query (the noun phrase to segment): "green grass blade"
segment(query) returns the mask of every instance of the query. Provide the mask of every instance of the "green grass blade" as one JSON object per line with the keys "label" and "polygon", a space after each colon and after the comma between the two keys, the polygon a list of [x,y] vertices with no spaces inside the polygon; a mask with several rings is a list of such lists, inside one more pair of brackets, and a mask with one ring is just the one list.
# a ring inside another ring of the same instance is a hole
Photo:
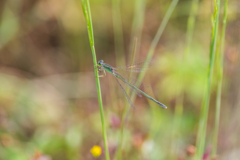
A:
{"label": "green grass blade", "polygon": [[[132,33],[131,37],[131,41],[130,48],[132,48],[132,51],[129,57],[128,58],[131,56],[131,63],[129,64],[133,64],[135,62],[135,58],[138,51],[138,49],[140,45],[141,36],[144,20],[145,4],[145,0],[135,0],[135,9],[133,21],[132,25],[132,29],[131,33]],[[119,145],[116,156],[117,159],[120,160],[122,159],[123,146],[124,132],[124,123],[127,115],[129,111],[129,105],[125,99],[125,101],[124,110],[123,110],[121,122],[121,128]],[[126,93],[129,94],[129,88],[127,88]],[[130,72],[130,77],[129,77],[131,80],[132,75]]]}
{"label": "green grass blade", "polygon": [[[179,0],[172,0],[172,1],[166,14],[164,17],[162,22],[155,36],[153,41],[152,42],[147,56],[146,61],[143,66],[143,68],[149,65],[149,63],[152,58],[154,52],[158,42],[159,42],[161,36],[169,20],[171,15],[175,8]],[[146,71],[142,71],[144,72],[140,72],[139,76],[135,85],[136,85],[137,88],[140,84],[144,76]],[[125,120],[128,107],[127,107],[123,114],[123,118],[121,119]],[[135,99],[136,95],[137,94],[132,94],[130,99],[133,100]],[[123,132],[122,133],[123,135]]]}
{"label": "green grass blade", "polygon": [[[152,42],[146,58],[146,62],[144,63],[143,68],[149,65],[149,63],[151,60],[154,53],[156,47],[166,26],[169,20],[171,15],[175,8],[179,0],[172,0],[172,1],[167,11],[166,15],[165,15],[161,24],[159,27],[157,32]],[[144,71],[140,73],[137,80],[136,85],[137,86],[139,86],[146,72],[147,71]],[[132,98],[131,99],[135,98],[136,95],[132,95]]]}
{"label": "green grass blade", "polygon": [[209,106],[210,96],[211,90],[211,86],[213,74],[214,61],[215,59],[216,46],[218,31],[219,20],[220,6],[220,0],[216,0],[215,4],[214,21],[213,25],[211,42],[210,47],[210,59],[208,71],[208,77],[207,88],[204,100],[204,102],[201,108],[201,113],[199,122],[199,126],[197,138],[197,150],[196,159],[198,160],[202,159],[202,157],[204,153],[205,142],[206,136],[207,123]]}
{"label": "green grass blade", "polygon": [[[134,16],[132,24],[131,35],[131,41],[130,48],[132,51],[132,48],[136,47],[136,55],[139,51],[139,49],[141,45],[142,30],[143,28],[144,20],[145,8],[146,0],[135,0],[135,7]],[[134,46],[134,43],[136,37],[138,40],[137,46]],[[129,56],[132,56],[131,59],[132,59],[133,55],[129,54]],[[130,61],[132,62],[130,64],[134,62]],[[130,57],[128,57],[129,58],[130,60]],[[135,62],[135,59],[134,60]]]}
{"label": "green grass blade", "polygon": [[92,53],[93,59],[94,69],[96,82],[98,97],[100,111],[102,126],[103,138],[104,142],[105,152],[106,160],[110,160],[110,158],[108,148],[107,138],[105,122],[104,115],[103,107],[102,102],[101,91],[99,79],[98,74],[97,65],[97,61],[94,44],[93,28],[92,23],[90,7],[89,0],[81,0],[82,4],[82,6],[85,18],[87,22],[88,33],[89,37],[90,45]]}
{"label": "green grass blade", "polygon": [[[117,155],[116,155],[118,160],[121,160],[122,158],[123,147],[124,131],[124,125],[125,127],[124,123],[127,116],[125,116],[129,113],[129,109],[130,103],[129,105],[128,101],[125,101],[124,105],[124,109],[122,114],[121,125],[121,130],[120,137],[119,146],[117,151]],[[134,62],[136,53],[137,39],[135,39],[133,48],[132,55],[131,64],[135,63]],[[129,92],[130,88],[128,87],[126,91],[127,94],[129,94]],[[129,79],[131,79],[132,75],[132,73],[130,73]]]}
{"label": "green grass blade", "polygon": [[117,61],[116,60],[117,66],[125,66],[125,59],[124,42],[123,33],[122,24],[122,20],[121,16],[120,5],[121,1],[119,0],[112,0],[112,5],[113,23],[114,37],[115,53]]}
{"label": "green grass blade", "polygon": [[217,153],[217,149],[218,135],[218,131],[220,118],[221,100],[222,87],[223,71],[223,65],[224,49],[225,37],[225,33],[227,22],[227,6],[228,0],[225,0],[224,10],[223,21],[223,26],[221,36],[221,46],[219,54],[217,57],[218,67],[218,73],[217,94],[216,103],[215,120],[215,124],[214,128],[213,141],[212,156],[214,156],[215,157]]}
{"label": "green grass blade", "polygon": [[[174,116],[172,124],[172,133],[171,150],[170,155],[172,155],[168,158],[172,158],[171,156],[176,155],[179,148],[179,143],[175,141],[175,137],[180,137],[181,133],[181,125],[183,109],[184,109],[183,106],[184,93],[181,93],[178,97],[176,101],[177,102],[175,106],[174,112]],[[185,50],[183,58],[183,62],[187,62],[189,60],[188,57],[190,52],[192,39],[193,35],[194,28],[195,24],[198,7],[199,0],[193,0],[192,3],[188,19],[187,23],[186,42]],[[181,85],[183,85],[182,79],[179,83]],[[182,77],[185,75],[181,75]]]}
{"label": "green grass blade", "polygon": [[191,9],[190,11],[190,15],[188,19],[187,26],[186,42],[185,57],[187,57],[190,52],[192,39],[193,35],[194,28],[196,19],[196,17],[198,9],[199,0],[193,0],[192,3]]}

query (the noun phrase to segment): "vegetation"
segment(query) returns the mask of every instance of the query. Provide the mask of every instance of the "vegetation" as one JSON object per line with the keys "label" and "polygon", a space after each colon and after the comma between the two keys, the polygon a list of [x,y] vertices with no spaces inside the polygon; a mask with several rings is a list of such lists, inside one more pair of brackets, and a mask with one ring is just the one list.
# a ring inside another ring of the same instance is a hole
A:
{"label": "vegetation", "polygon": [[[85,0],[43,0],[28,1],[2,0],[0,4],[0,160],[46,160],[113,159],[119,160],[123,159],[132,160],[138,159],[165,160],[235,159],[240,157],[239,152],[240,142],[238,136],[240,131],[239,102],[239,15],[237,11],[238,1],[218,0],[188,0],[184,1],[174,0],[163,0],[159,1],[147,0],[124,1],[116,0],[109,1]],[[144,96],[140,97],[130,88],[122,84],[134,105],[134,110],[128,103],[114,76],[108,74],[103,77],[99,77],[97,62],[101,59],[112,66],[117,67],[144,61],[143,67],[148,69],[139,73],[120,71],[129,81],[151,96],[166,105],[167,109],[162,108]]]}

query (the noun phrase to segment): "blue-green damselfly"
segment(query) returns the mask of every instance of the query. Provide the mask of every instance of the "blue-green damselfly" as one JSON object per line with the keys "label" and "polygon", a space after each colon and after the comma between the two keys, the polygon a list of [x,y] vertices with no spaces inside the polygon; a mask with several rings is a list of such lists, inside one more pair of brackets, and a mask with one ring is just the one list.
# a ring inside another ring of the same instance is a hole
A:
{"label": "blue-green damselfly", "polygon": [[[135,90],[151,100],[161,106],[162,108],[167,109],[167,106],[166,106],[162,103],[158,101],[141,90],[132,84],[130,83],[121,76],[116,70],[123,69],[123,67],[118,68],[114,68],[111,66],[103,62],[105,61],[101,60],[98,63],[98,71],[103,71],[104,75],[106,75],[106,71],[112,74],[116,79],[126,98],[132,107],[134,108],[134,104],[133,104],[123,88],[118,79],[122,80],[124,83],[128,85],[131,89]],[[124,70],[128,71],[129,70],[135,72],[139,72],[141,68],[136,64],[132,65],[128,65]],[[100,77],[104,76],[102,75],[98,76]]]}

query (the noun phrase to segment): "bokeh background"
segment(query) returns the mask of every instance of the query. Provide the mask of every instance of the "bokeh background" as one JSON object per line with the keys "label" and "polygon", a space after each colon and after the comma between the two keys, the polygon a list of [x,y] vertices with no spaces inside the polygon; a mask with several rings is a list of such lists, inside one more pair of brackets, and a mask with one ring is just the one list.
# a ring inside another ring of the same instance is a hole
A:
{"label": "bokeh background", "polygon": [[[95,144],[103,148],[102,129],[98,103],[92,56],[90,48],[86,24],[84,17],[80,0],[0,0],[0,160],[59,160],[104,159],[104,152],[96,158],[91,154],[90,150]],[[147,93],[168,106],[167,111],[161,108],[153,102],[144,97],[137,97],[134,102],[136,109],[129,112],[128,121],[124,127],[123,159],[144,159],[148,160],[173,159],[190,159],[195,152],[196,139],[202,102],[206,87],[211,35],[211,15],[214,10],[212,0],[200,0],[193,35],[187,60],[184,58],[186,54],[186,41],[187,23],[192,2],[191,0],[180,0],[171,17],[155,50],[151,65],[141,87]],[[134,1],[124,0],[120,1],[114,0],[90,0],[96,51],[98,60],[103,59],[105,63],[115,66],[130,64],[134,36],[138,37],[136,57],[136,61],[141,61],[145,59],[152,41],[171,1],[167,0],[139,0]],[[224,70],[222,100],[218,145],[218,158],[225,160],[240,157],[240,141],[239,137],[240,129],[240,85],[240,64],[239,60],[240,38],[240,16],[239,12],[240,0],[230,0],[228,7],[228,20],[226,32],[224,59]],[[102,91],[103,104],[107,126],[107,133],[111,159],[115,156],[118,148],[120,133],[120,124],[124,105],[126,100],[113,75],[108,75],[100,79]],[[205,158],[209,158],[209,152],[211,151],[216,99],[216,78],[213,79],[212,89],[208,122]],[[223,6],[221,7],[220,23],[222,21]],[[133,24],[143,24],[137,26]]]}

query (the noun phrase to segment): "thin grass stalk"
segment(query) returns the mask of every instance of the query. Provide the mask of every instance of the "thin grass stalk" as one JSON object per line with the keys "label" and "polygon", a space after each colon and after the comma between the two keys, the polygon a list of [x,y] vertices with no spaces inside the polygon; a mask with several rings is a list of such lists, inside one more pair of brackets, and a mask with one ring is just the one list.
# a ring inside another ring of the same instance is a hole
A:
{"label": "thin grass stalk", "polygon": [[88,30],[89,40],[92,53],[93,59],[94,70],[96,82],[98,97],[100,112],[101,119],[102,125],[103,138],[104,142],[105,152],[106,160],[110,160],[109,152],[108,149],[107,136],[105,122],[104,116],[104,112],[102,102],[101,90],[100,85],[99,78],[98,74],[97,61],[94,44],[93,28],[92,24],[91,13],[90,7],[89,0],[81,0],[82,4],[82,6],[85,18],[87,22],[87,26]]}
{"label": "thin grass stalk", "polygon": [[[143,66],[144,67],[148,66],[149,65],[149,61],[151,60],[156,47],[158,42],[159,42],[161,36],[169,20],[171,15],[175,8],[179,0],[172,0],[172,1],[167,11],[166,15],[165,15],[161,24],[159,27],[159,28],[152,42],[149,50],[148,53],[146,60]],[[140,73],[137,80],[136,85],[137,86],[139,86],[141,82],[142,81],[145,74],[145,71],[141,72]],[[136,95],[137,94],[131,94],[131,100],[135,99]],[[125,116],[121,119],[125,120],[127,114],[122,114]],[[128,113],[128,111],[125,112]]]}
{"label": "thin grass stalk", "polygon": [[[134,64],[134,63],[136,59],[136,55],[137,55],[140,44],[142,32],[143,25],[144,21],[145,5],[145,0],[135,0],[135,8],[133,21],[132,25],[131,38],[131,43],[130,47],[132,50],[129,55],[129,57],[131,60],[130,64]],[[128,106],[127,104],[126,106],[126,102],[125,100],[125,105],[124,110],[122,116],[123,114],[122,120],[123,124],[122,124],[124,127],[125,116],[127,113],[129,105],[130,106],[127,101]],[[132,75],[132,73],[130,73],[129,79],[131,79]],[[129,88],[127,88],[126,92],[129,93]],[[121,136],[123,136],[122,134]]]}
{"label": "thin grass stalk", "polygon": [[[187,23],[186,43],[185,51],[184,54],[183,61],[188,61],[189,52],[190,52],[191,45],[193,34],[196,18],[197,13],[198,9],[198,4],[199,0],[193,0],[192,3],[190,12]],[[176,155],[177,145],[174,140],[175,135],[179,135],[179,131],[181,123],[181,119],[183,111],[183,105],[184,93],[180,93],[182,94],[178,96],[178,99],[175,108],[173,124],[173,129],[172,133],[173,137],[172,146],[172,152],[173,156],[175,153]],[[181,80],[180,84],[183,85],[183,83]],[[184,76],[183,74],[182,76]]]}
{"label": "thin grass stalk", "polygon": [[126,64],[125,61],[124,41],[123,34],[123,33],[121,16],[120,5],[121,0],[112,0],[112,5],[113,23],[114,37],[115,53],[117,61],[116,60],[116,65],[119,66],[124,66]]}
{"label": "thin grass stalk", "polygon": [[213,24],[210,48],[210,58],[208,72],[208,77],[207,88],[204,100],[204,102],[201,108],[201,113],[199,123],[199,128],[197,138],[197,153],[195,158],[198,160],[202,159],[202,158],[204,151],[205,144],[206,138],[207,122],[208,116],[209,104],[211,92],[211,86],[213,74],[213,70],[214,62],[215,58],[216,46],[218,31],[219,22],[220,4],[220,0],[216,0],[214,5],[215,9],[213,17]]}
{"label": "thin grass stalk", "polygon": [[198,10],[199,0],[193,0],[192,3],[191,9],[190,11],[190,15],[188,19],[187,26],[186,42],[185,57],[189,57],[188,56],[191,50],[191,45],[193,34],[196,18],[197,12]]}
{"label": "thin grass stalk", "polygon": [[[172,155],[176,155],[176,153],[178,145],[175,141],[175,139],[180,133],[180,128],[182,115],[183,111],[183,107],[184,93],[182,92],[178,97],[176,103],[174,114],[172,136],[172,148],[171,146],[172,151]],[[189,53],[190,53],[191,45],[193,34],[196,18],[198,7],[199,0],[193,0],[192,3],[191,8],[188,19],[187,24],[186,41],[186,45],[184,54],[183,61],[184,62],[188,61]],[[182,83],[183,77],[185,75],[181,75],[182,77],[181,82],[180,80],[180,85],[183,85],[183,81]]]}
{"label": "thin grass stalk", "polygon": [[[179,0],[172,0],[172,1],[167,11],[166,15],[165,15],[161,24],[152,42],[149,50],[147,56],[145,63],[143,64],[143,68],[149,65],[149,62],[152,58],[154,52],[163,32],[169,20],[171,15],[175,8]],[[144,72],[140,72],[139,77],[138,75],[137,81],[135,85],[136,86],[140,86],[141,82],[142,81],[144,76],[146,72],[147,71],[142,71]],[[134,94],[131,94],[131,98],[129,99],[134,100],[136,98],[136,94],[132,93]],[[125,116],[123,119],[126,119],[126,113]],[[127,112],[129,112],[128,110]]]}
{"label": "thin grass stalk", "polygon": [[[126,116],[129,112],[128,109],[130,105],[129,104],[127,100],[125,100],[123,112],[122,114],[121,125],[120,139],[118,148],[117,153],[117,159],[120,160],[122,159],[122,154],[123,150],[122,149],[124,137],[124,125],[126,121],[126,118],[129,118]],[[132,64],[133,64],[135,59],[136,54],[137,38],[135,38],[134,43],[133,50],[131,56],[132,54],[131,63]],[[126,90],[126,93],[129,94],[130,89],[129,86]],[[132,75],[132,74],[130,71],[129,79],[131,79]]]}
{"label": "thin grass stalk", "polygon": [[[140,45],[142,29],[143,27],[145,7],[145,0],[135,0],[135,8],[133,21],[132,26],[131,36],[132,40],[131,41],[130,48],[132,48],[132,54],[129,54],[129,58],[131,55],[131,63],[129,64],[133,64],[134,63],[136,58],[135,58],[138,51]],[[124,129],[126,117],[127,113],[128,115],[128,110],[129,106],[130,106],[126,100],[125,101],[124,109],[122,114],[121,125],[120,140],[118,149],[117,154],[117,158],[118,160],[122,159],[122,149],[124,137]],[[126,92],[128,95],[129,91],[129,88],[127,88]],[[132,75],[130,72],[130,80],[132,76]]]}
{"label": "thin grass stalk", "polygon": [[[143,64],[143,68],[149,65],[149,61],[151,60],[156,47],[167,24],[169,20],[171,15],[175,8],[179,0],[172,0],[172,1],[167,11],[166,15],[165,15],[161,24],[159,27],[159,28],[152,42],[149,50],[147,56],[145,63]],[[141,82],[142,81],[144,76],[146,72],[147,71],[142,71],[144,72],[140,72],[139,77],[138,75],[137,81],[135,85],[136,86],[140,86]],[[136,98],[136,94],[132,93],[134,94],[131,94],[131,100],[134,100]],[[126,113],[125,116],[123,119],[126,119]]]}
{"label": "thin grass stalk", "polygon": [[181,131],[180,132],[181,128],[180,127],[182,118],[183,108],[183,99],[184,97],[182,92],[181,96],[180,94],[176,100],[176,103],[174,111],[174,117],[172,123],[171,144],[171,149],[168,159],[175,159],[178,157],[174,156],[178,154],[177,153],[179,145],[178,138],[180,137]]}
{"label": "thin grass stalk", "polygon": [[[138,40],[138,42],[136,48],[136,56],[139,52],[139,49],[141,45],[141,43],[142,31],[144,22],[145,6],[146,0],[135,0],[135,8],[133,21],[132,25],[131,36],[130,49],[132,50],[134,43],[136,37]],[[128,58],[130,58],[131,54],[130,53]],[[135,59],[134,60],[135,62]]]}
{"label": "thin grass stalk", "polygon": [[[159,27],[157,32],[152,42],[149,50],[147,55],[145,63],[143,64],[143,68],[148,66],[150,61],[151,61],[152,57],[158,43],[165,28],[169,20],[171,15],[175,8],[179,0],[172,0],[172,1],[167,11],[166,15],[165,15],[161,24]],[[140,72],[140,73],[137,80],[136,85],[137,86],[139,86],[141,83],[143,79],[146,72],[147,71],[142,71],[144,72]],[[134,94],[132,94],[131,99],[135,99],[136,95]]]}
{"label": "thin grass stalk", "polygon": [[222,87],[223,71],[223,63],[224,51],[225,37],[225,33],[227,22],[227,6],[228,0],[225,0],[224,10],[223,21],[223,26],[221,36],[221,46],[220,51],[218,57],[218,75],[217,92],[216,104],[215,119],[215,124],[214,128],[213,141],[212,156],[214,156],[215,157],[217,153],[218,135],[219,125],[220,118],[221,102]]}
{"label": "thin grass stalk", "polygon": [[[161,36],[169,20],[171,15],[177,4],[179,0],[173,0],[165,16],[164,17],[162,22],[155,36],[153,41],[152,42],[148,53],[147,58],[143,66],[144,67],[149,65],[149,61],[151,60],[156,47],[158,42],[159,42]],[[137,80],[136,85],[137,86],[139,86],[141,82],[142,81],[145,74],[145,71],[141,72],[140,73]],[[127,114],[131,108],[129,110],[129,107],[126,107],[126,111],[124,111],[125,113],[124,112],[122,119],[123,121],[122,126],[126,118]],[[132,95],[131,93],[131,100],[134,100],[136,96],[137,95],[133,93]],[[123,131],[122,134],[124,133]]]}
{"label": "thin grass stalk", "polygon": [[[144,67],[148,66],[150,61],[151,61],[152,57],[158,43],[165,28],[169,20],[171,15],[175,8],[179,0],[173,0],[170,5],[168,10],[167,11],[166,15],[165,15],[161,24],[152,42],[146,58],[146,62],[145,62],[143,67]],[[140,80],[141,82],[146,72],[141,72],[139,75],[138,79],[139,83],[141,83]]]}
{"label": "thin grass stalk", "polygon": [[[131,36],[132,40],[131,41],[130,48],[132,48],[132,54],[129,54],[129,58],[131,55],[131,63],[129,64],[133,64],[135,62],[135,58],[138,51],[138,49],[140,45],[142,28],[143,28],[144,17],[145,7],[145,0],[135,0],[135,9],[133,21],[132,26]],[[121,125],[120,140],[119,147],[117,153],[117,159],[122,159],[122,148],[124,136],[124,127],[126,116],[127,115],[129,106],[130,106],[126,100],[125,101],[124,109],[122,114]],[[126,92],[128,95],[129,91],[129,88],[127,88]],[[132,76],[130,72],[130,78]],[[138,40],[138,44],[137,42]]]}

